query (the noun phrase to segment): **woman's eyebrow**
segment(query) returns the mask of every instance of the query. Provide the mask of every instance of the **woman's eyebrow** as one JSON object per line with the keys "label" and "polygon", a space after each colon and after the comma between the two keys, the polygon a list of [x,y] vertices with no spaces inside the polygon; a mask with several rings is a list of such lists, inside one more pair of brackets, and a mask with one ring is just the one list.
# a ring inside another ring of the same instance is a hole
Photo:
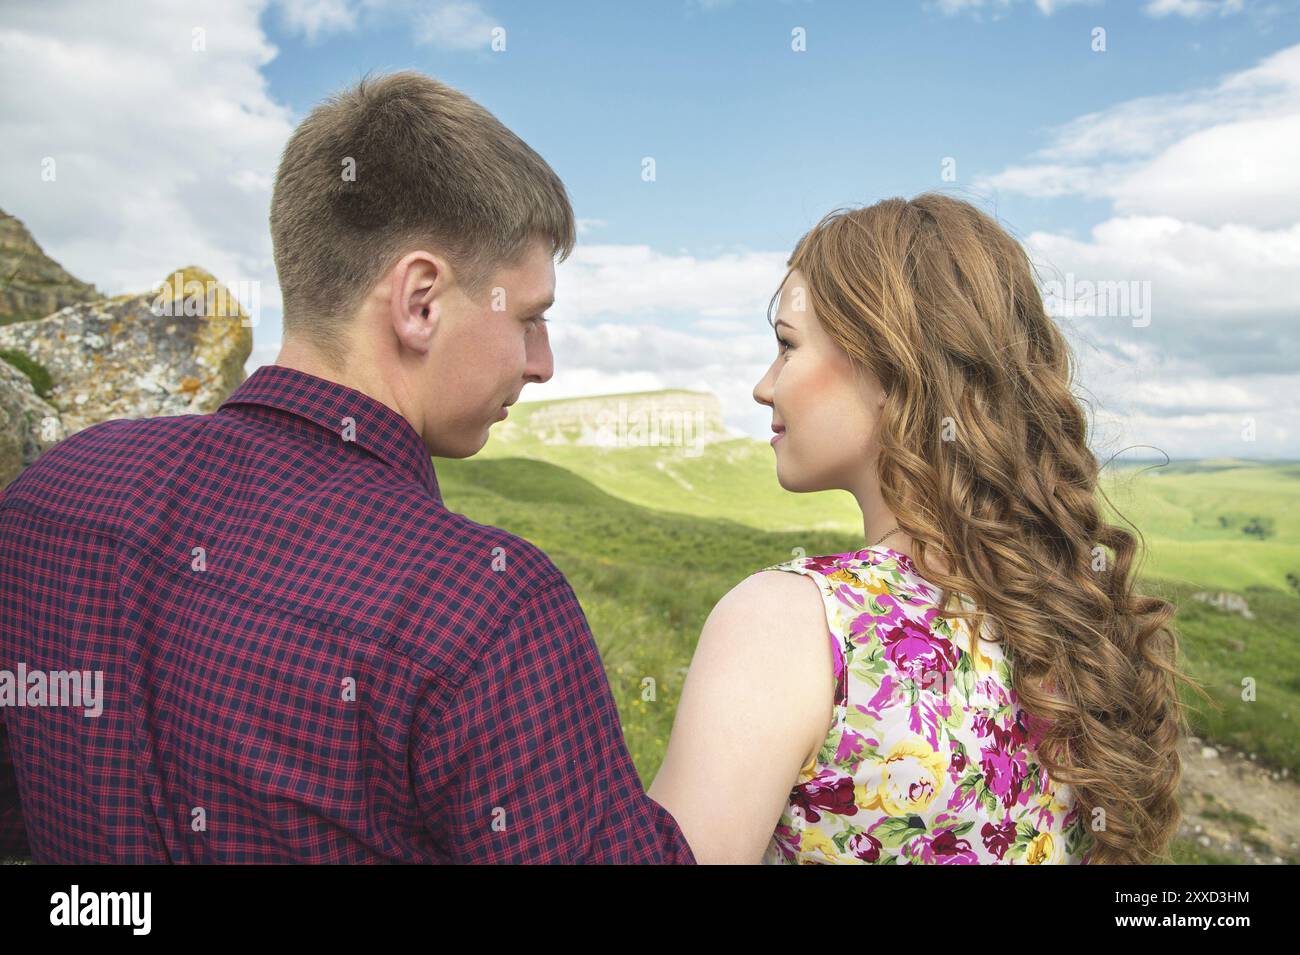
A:
{"label": "woman's eyebrow", "polygon": [[783,319],[777,319],[773,327],[777,328],[783,325],[792,330],[797,330],[793,325]]}

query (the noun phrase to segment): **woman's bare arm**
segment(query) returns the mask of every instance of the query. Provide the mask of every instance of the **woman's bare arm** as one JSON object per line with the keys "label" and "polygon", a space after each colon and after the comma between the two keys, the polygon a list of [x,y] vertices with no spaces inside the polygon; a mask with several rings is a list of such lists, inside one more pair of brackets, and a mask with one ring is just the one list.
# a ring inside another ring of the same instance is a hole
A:
{"label": "woman's bare arm", "polygon": [[759,863],[803,765],[819,750],[833,719],[833,656],[820,591],[810,578],[783,571],[764,571],[745,579],[720,600],[706,621],[686,679],[665,758],[647,794],[674,815],[699,863]]}

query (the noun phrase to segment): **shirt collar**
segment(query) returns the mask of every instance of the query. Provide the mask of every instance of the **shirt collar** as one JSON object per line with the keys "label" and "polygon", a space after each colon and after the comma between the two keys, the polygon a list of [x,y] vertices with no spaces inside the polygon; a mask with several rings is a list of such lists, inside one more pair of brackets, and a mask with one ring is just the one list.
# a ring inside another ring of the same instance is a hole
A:
{"label": "shirt collar", "polygon": [[346,417],[354,421],[354,443],[388,464],[409,474],[441,502],[440,492],[430,455],[421,438],[404,416],[376,399],[345,385],[292,368],[271,364],[259,367],[224,400],[218,410],[237,404],[258,404],[286,411],[308,420],[342,438]]}

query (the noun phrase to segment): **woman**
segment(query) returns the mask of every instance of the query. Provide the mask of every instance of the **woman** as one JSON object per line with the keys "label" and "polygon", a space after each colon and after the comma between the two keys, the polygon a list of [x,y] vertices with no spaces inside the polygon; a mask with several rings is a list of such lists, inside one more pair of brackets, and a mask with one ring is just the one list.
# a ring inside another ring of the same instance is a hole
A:
{"label": "woman", "polygon": [[1164,854],[1178,822],[1179,738],[1188,728],[1176,690],[1177,641],[1169,602],[1132,593],[1133,534],[1103,521],[1095,496],[1099,466],[1086,444],[1085,418],[1072,392],[1069,347],[1046,313],[1023,249],[989,217],[960,199],[930,194],[829,214],[799,242],[777,294],[777,356],[753,393],[771,411],[778,480],[790,492],[847,489],[863,511],[864,550],[794,559],[749,576],[717,603],[704,626],[682,694],[664,762],[648,794],[673,814],[700,862],[1016,863],[1149,862]]}

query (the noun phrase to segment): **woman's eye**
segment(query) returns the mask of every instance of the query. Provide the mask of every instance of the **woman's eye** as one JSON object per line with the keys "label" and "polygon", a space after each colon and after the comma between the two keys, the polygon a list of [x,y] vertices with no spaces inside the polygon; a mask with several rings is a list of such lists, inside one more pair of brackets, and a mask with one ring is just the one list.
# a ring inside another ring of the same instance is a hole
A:
{"label": "woman's eye", "polygon": [[791,347],[789,342],[777,335],[777,339],[779,350],[783,351]]}

